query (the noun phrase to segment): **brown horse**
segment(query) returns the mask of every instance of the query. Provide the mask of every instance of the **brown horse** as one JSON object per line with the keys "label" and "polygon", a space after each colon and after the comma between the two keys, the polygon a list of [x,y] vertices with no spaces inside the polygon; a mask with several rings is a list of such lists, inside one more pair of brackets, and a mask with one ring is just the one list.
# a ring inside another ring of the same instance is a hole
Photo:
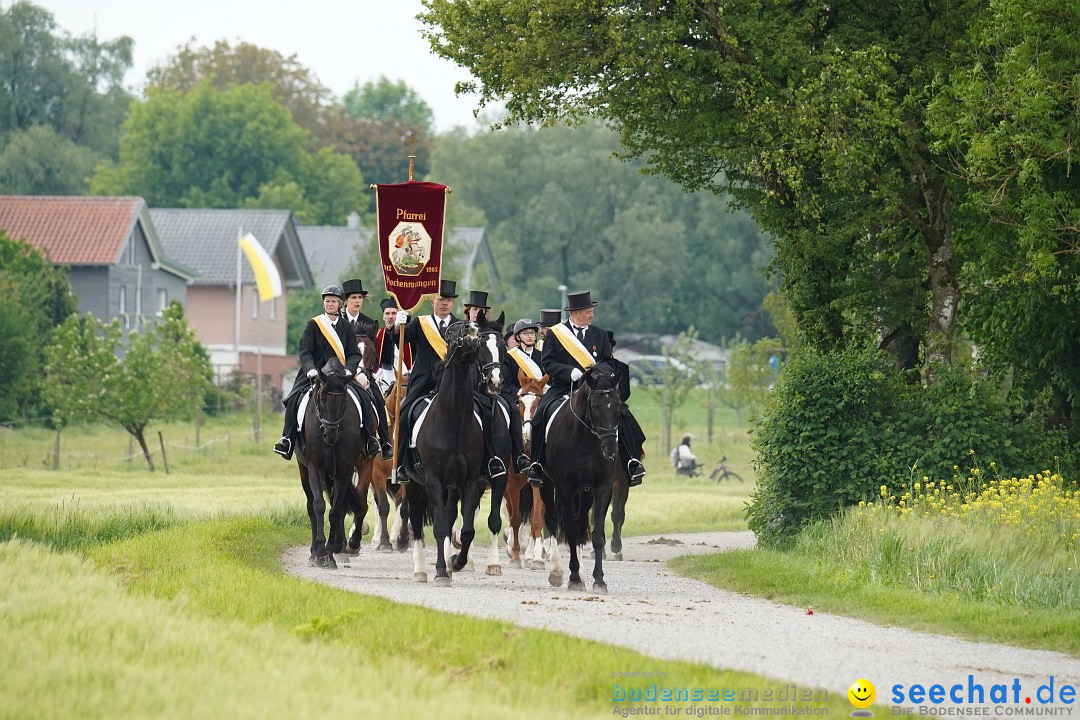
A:
{"label": "brown horse", "polygon": [[[360,494],[366,498],[370,487],[378,510],[375,530],[372,535],[372,548],[382,552],[390,552],[395,549],[403,553],[408,547],[408,539],[404,524],[407,520],[404,487],[398,486],[397,492],[392,497],[397,510],[392,534],[388,525],[391,494],[388,489],[388,482],[393,470],[393,460],[384,460],[377,455],[371,464],[370,472],[360,480]],[[392,436],[396,425],[395,409],[407,393],[409,376],[398,376],[398,381],[391,385],[385,396],[388,424]]]}
{"label": "brown horse", "polygon": [[[529,518],[529,540],[525,550],[524,566],[533,569],[545,569],[542,554],[542,535],[544,527],[543,512],[544,508],[538,488],[527,484],[527,473],[517,473],[510,463],[508,467],[509,476],[505,496],[508,519],[507,553],[511,567],[522,567],[521,534],[524,528],[523,514],[527,513]],[[521,390],[519,394],[519,410],[522,420],[525,455],[531,455],[531,421],[536,407],[549,379],[547,375],[538,380],[529,377],[519,370],[518,379]]]}

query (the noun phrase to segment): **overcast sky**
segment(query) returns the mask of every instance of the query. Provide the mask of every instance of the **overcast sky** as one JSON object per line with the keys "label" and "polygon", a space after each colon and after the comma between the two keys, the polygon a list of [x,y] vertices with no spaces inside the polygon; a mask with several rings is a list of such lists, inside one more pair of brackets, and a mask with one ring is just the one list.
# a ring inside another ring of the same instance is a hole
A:
{"label": "overcast sky", "polygon": [[222,38],[234,45],[242,41],[278,51],[287,57],[293,55],[339,98],[357,82],[364,83],[384,75],[395,81],[404,80],[432,107],[438,132],[460,125],[473,129],[478,125],[472,114],[475,98],[454,96],[453,88],[457,82],[469,79],[469,72],[433,55],[420,33],[421,25],[415,18],[422,8],[420,0],[183,0],[169,3],[151,0],[31,0],[50,11],[61,29],[78,36],[96,31],[98,38],[109,41],[125,34],[134,40],[133,68],[125,83],[134,90],[141,90],[147,70],[173,53],[177,47],[194,38],[198,46],[207,46]]}

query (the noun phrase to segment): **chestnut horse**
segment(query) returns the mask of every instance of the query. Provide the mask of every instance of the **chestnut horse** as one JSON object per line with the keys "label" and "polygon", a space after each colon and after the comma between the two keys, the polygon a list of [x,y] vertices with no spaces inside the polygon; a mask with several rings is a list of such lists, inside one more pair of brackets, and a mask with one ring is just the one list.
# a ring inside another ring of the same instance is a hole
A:
{"label": "chestnut horse", "polygon": [[[511,567],[527,567],[531,569],[544,569],[544,564],[542,556],[543,510],[539,489],[527,483],[527,473],[517,473],[510,464],[508,468],[509,478],[506,489],[505,502],[508,517],[507,530],[507,553]],[[531,455],[531,421],[536,407],[549,379],[546,375],[539,379],[532,379],[518,369],[518,379],[521,390],[518,397],[519,411],[521,415],[525,455]],[[523,562],[520,538],[526,527],[523,516],[528,515],[529,540],[524,552],[525,557]]]}

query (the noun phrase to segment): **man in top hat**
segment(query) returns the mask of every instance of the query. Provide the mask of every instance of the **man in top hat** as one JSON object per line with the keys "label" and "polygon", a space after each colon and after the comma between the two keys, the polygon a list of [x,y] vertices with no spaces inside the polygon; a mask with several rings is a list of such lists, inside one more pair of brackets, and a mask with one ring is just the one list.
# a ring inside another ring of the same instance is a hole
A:
{"label": "man in top hat", "polygon": [[544,341],[551,327],[562,322],[562,311],[555,309],[540,309],[539,332],[536,342],[536,351],[542,351]]}
{"label": "man in top hat", "polygon": [[[365,300],[369,293],[363,289],[361,279],[348,279],[341,285],[346,301],[341,315],[353,331],[358,341],[360,337],[366,337],[375,343],[378,326],[377,321],[361,312]],[[389,439],[385,402],[382,393],[368,388],[366,373],[357,373],[356,382],[363,388],[370,391],[365,393],[375,409],[380,447],[383,460],[390,460],[393,456],[393,449]],[[365,424],[370,420],[365,417]]]}
{"label": "man in top hat", "polygon": [[420,398],[427,396],[437,389],[433,374],[434,367],[444,358],[428,338],[428,332],[444,338],[449,327],[463,321],[451,314],[454,301],[458,296],[455,281],[441,280],[439,294],[432,300],[433,310],[431,315],[416,316],[410,321],[406,312],[400,310],[396,313],[395,326],[404,325],[404,340],[411,348],[413,363],[408,390],[398,418],[398,446],[399,454],[398,483],[409,482],[411,470],[416,467],[418,478],[423,472],[414,448],[409,448],[412,432],[409,408]]}
{"label": "man in top hat", "polygon": [[[570,394],[578,382],[582,380],[586,367],[598,362],[611,362],[612,351],[607,332],[593,325],[595,307],[598,303],[591,300],[591,291],[578,291],[567,295],[567,309],[570,319],[561,325],[565,328],[566,338],[562,338],[559,333],[552,331],[548,333],[541,356],[541,368],[550,378],[549,386],[539,404],[534,418],[533,449],[533,463],[529,478],[532,484],[542,484],[545,443],[544,426],[548,409],[558,398]],[[633,457],[628,461],[627,470],[631,485],[640,484],[645,472],[639,459]],[[585,364],[576,355],[593,361]]]}
{"label": "man in top hat", "polygon": [[[376,379],[380,385],[381,390],[385,394],[396,380],[400,341],[394,325],[398,309],[396,301],[392,298],[385,298],[380,304],[384,326],[377,331],[375,340],[376,344],[376,358],[377,362]],[[402,361],[402,375],[408,375],[412,366],[411,346],[405,343],[404,357]],[[385,341],[389,334],[391,342]]]}
{"label": "man in top hat", "polygon": [[[292,457],[298,425],[296,413],[302,396],[311,386],[318,372],[330,358],[336,356],[335,345],[343,349],[346,375],[354,375],[362,359],[351,327],[339,315],[343,300],[343,292],[340,286],[330,285],[323,290],[322,295],[324,313],[309,320],[306,324],[299,343],[299,357],[300,367],[289,396],[283,401],[286,409],[281,439],[275,444],[274,451],[288,460]],[[370,456],[380,449],[374,437],[369,436],[366,450]]]}
{"label": "man in top hat", "polygon": [[[611,361],[619,376],[619,394],[623,403],[618,438],[618,442],[624,463],[628,465],[631,460],[636,458],[639,462],[643,454],[644,443],[647,438],[638,422],[631,412],[627,404],[631,393],[629,365],[613,356]],[[606,333],[613,351],[616,344],[614,333],[610,330]]]}

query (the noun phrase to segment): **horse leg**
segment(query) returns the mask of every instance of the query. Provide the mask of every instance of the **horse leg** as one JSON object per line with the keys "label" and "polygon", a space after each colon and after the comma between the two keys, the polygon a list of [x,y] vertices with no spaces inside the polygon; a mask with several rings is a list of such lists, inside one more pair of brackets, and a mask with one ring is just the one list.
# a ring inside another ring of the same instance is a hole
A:
{"label": "horse leg", "polygon": [[451,583],[451,578],[447,570],[446,562],[452,519],[449,513],[454,512],[452,503],[448,503],[444,497],[443,487],[439,479],[429,469],[424,478],[428,501],[432,505],[431,513],[437,553],[435,584],[448,587]]}
{"label": "horse leg", "polygon": [[506,489],[503,500],[506,510],[506,528],[507,536],[506,541],[508,561],[510,567],[522,568],[520,538],[521,510],[519,496],[521,488],[518,481],[519,475],[514,473]]}
{"label": "horse leg", "polygon": [[370,469],[358,460],[353,477],[358,482],[353,489],[352,502],[353,522],[346,545],[346,551],[349,556],[357,556],[362,546],[362,540],[365,530],[365,521],[368,508],[368,490],[371,480]]}
{"label": "horse leg", "polygon": [[549,579],[549,584],[555,587],[561,587],[564,573],[561,564],[561,560],[557,535],[557,517],[555,509],[554,497],[550,482],[545,482],[541,490],[541,495],[544,505],[544,522],[548,533],[547,546]]}
{"label": "horse leg", "polygon": [[[427,582],[427,574],[425,568],[423,531],[423,520],[425,499],[421,497],[423,493],[422,488],[415,491],[409,490],[410,499],[408,503],[409,511],[409,520],[412,533],[412,542],[414,565],[414,580],[420,582]],[[412,487],[412,483],[408,487]]]}
{"label": "horse leg", "polygon": [[569,565],[570,575],[567,588],[573,591],[585,591],[585,586],[580,577],[580,551],[579,547],[584,541],[584,532],[588,523],[588,512],[590,508],[582,494],[574,495],[573,502],[566,504],[564,520],[567,528],[567,541],[570,548],[570,560]]}
{"label": "horse leg", "polygon": [[544,545],[543,540],[545,508],[540,489],[531,486],[532,504],[529,515],[530,546],[533,550],[533,557],[529,566],[534,569],[544,569]]}
{"label": "horse leg", "polygon": [[408,547],[408,535],[406,531],[406,526],[407,520],[410,516],[410,504],[406,494],[399,491],[396,501],[395,516],[394,522],[390,532],[391,541],[395,549],[399,552],[404,552]]}
{"label": "horse leg", "polygon": [[309,566],[316,566],[316,551],[317,547],[316,542],[317,537],[316,532],[317,527],[316,518],[314,510],[313,495],[309,483],[309,471],[307,467],[298,461],[298,465],[300,474],[302,487],[306,497],[306,509],[309,517],[309,521],[311,532],[311,538],[309,562]]}
{"label": "horse leg", "polygon": [[313,540],[312,553],[315,558],[315,564],[319,567],[326,567],[328,555],[325,532],[325,518],[326,504],[322,477],[319,469],[309,467],[308,477],[309,481],[309,489],[311,500],[311,516],[313,523]]}
{"label": "horse leg", "polygon": [[378,552],[393,552],[389,537],[388,528],[389,501],[386,486],[386,478],[376,478],[373,468],[372,477],[373,492],[377,508],[378,522],[377,532],[373,533],[372,541],[373,547],[378,537]]}
{"label": "horse leg", "polygon": [[613,554],[612,559],[618,561],[623,561],[621,532],[625,519],[625,508],[628,497],[629,484],[624,472],[621,468],[616,468],[613,480],[613,486],[611,498],[611,515],[613,526],[613,532],[610,545]]}
{"label": "horse leg", "polygon": [[502,522],[501,510],[508,481],[504,479],[496,482],[491,489],[491,502],[488,517],[488,527],[491,537],[491,545],[486,573],[488,575],[502,575],[502,568],[500,564],[498,543]]}
{"label": "horse leg", "polygon": [[607,513],[612,500],[613,491],[610,485],[600,487],[594,491],[592,514],[593,519],[592,540],[594,559],[593,576],[594,580],[593,591],[602,594],[607,594],[607,586],[604,580],[603,566],[605,539],[605,529]]}
{"label": "horse leg", "polygon": [[[461,497],[462,514],[461,549],[459,553],[452,558],[452,566],[455,572],[469,565],[469,552],[475,536],[475,518],[479,508],[482,490],[482,481],[478,479],[472,483],[468,483]],[[497,534],[495,538],[497,544]]]}

